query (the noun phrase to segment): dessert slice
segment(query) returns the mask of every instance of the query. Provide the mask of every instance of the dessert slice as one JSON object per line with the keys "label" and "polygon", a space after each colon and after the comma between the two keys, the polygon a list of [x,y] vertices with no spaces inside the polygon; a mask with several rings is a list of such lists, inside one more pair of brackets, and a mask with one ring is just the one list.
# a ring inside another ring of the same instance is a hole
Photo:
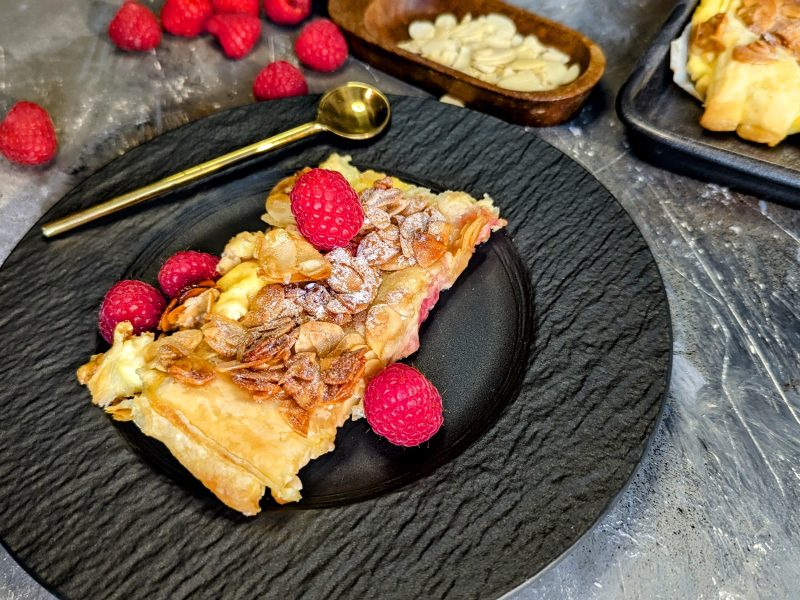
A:
{"label": "dessert slice", "polygon": [[782,141],[786,136],[800,131],[800,9],[794,0],[702,0],[694,12],[686,67],[698,94],[705,102],[705,110],[700,122],[704,128],[715,131],[736,131],[739,136],[745,139],[774,146]]}
{"label": "dessert slice", "polygon": [[216,282],[203,282],[174,299],[163,315],[158,340],[151,332],[134,336],[129,322],[117,324],[112,347],[79,369],[77,378],[89,388],[93,401],[119,420],[133,420],[145,434],[159,439],[186,468],[228,506],[247,515],[256,514],[266,487],[279,504],[300,500],[302,485],[297,473],[311,460],[333,450],[337,429],[349,418],[362,418],[365,383],[387,365],[413,353],[419,346],[418,329],[443,290],[450,287],[468,264],[476,246],[505,224],[488,197],[478,200],[461,191],[436,194],[373,171],[358,171],[345,156],[332,155],[320,166],[340,172],[359,195],[364,224],[349,246],[321,253],[300,234],[292,214],[290,194],[298,174],[279,182],[267,197],[264,219],[270,226],[267,231],[243,232],[230,240],[217,267],[222,277]]}

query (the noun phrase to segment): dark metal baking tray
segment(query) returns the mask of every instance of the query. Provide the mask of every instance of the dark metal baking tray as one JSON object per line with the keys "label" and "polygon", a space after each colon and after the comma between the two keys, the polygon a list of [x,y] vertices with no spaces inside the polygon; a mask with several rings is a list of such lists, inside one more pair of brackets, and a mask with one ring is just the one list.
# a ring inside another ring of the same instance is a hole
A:
{"label": "dark metal baking tray", "polygon": [[791,136],[775,148],[748,142],[731,133],[717,133],[704,130],[699,124],[702,108],[701,103],[674,84],[669,66],[669,43],[679,36],[690,19],[697,2],[679,2],[663,27],[637,65],[617,96],[617,113],[628,129],[630,141],[635,152],[651,162],[666,169],[723,185],[800,209],[800,150],[797,136]]}

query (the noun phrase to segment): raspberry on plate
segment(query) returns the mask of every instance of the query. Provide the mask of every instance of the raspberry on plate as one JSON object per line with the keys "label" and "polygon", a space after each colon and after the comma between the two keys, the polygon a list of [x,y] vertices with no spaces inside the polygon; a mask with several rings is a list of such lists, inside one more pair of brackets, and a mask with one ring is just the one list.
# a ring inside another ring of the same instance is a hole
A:
{"label": "raspberry on plate", "polygon": [[259,17],[260,11],[260,0],[212,0],[214,12],[218,14],[221,13],[230,13],[234,14],[238,13],[251,15],[255,17]]}
{"label": "raspberry on plate", "polygon": [[161,12],[161,20],[165,30],[177,36],[190,37],[195,37],[204,31],[206,23],[213,13],[211,0],[166,0]]}
{"label": "raspberry on plate", "polygon": [[387,367],[371,380],[367,386],[364,399],[364,410],[368,422],[375,432],[394,444],[401,446],[416,446],[430,439],[441,428],[443,421],[442,399],[435,386],[416,369],[401,363],[394,363]]}
{"label": "raspberry on plate", "polygon": [[267,17],[272,21],[278,24],[285,25],[293,25],[298,23],[308,17],[311,11],[311,0],[264,0],[264,7]]}
{"label": "raspberry on plate", "polygon": [[136,280],[123,280],[112,286],[106,294],[101,305],[98,318],[98,326],[102,336],[108,343],[112,343],[114,330],[117,324],[124,321],[129,321],[133,327],[133,333],[138,334],[144,331],[154,330],[157,326],[161,315],[165,307],[165,300],[154,287],[144,282]]}
{"label": "raspberry on plate", "polygon": [[207,31],[216,37],[228,57],[234,59],[240,59],[247,55],[255,46],[261,35],[261,20],[257,17],[247,14],[217,14],[208,21],[206,27]]}
{"label": "raspberry on plate", "polygon": [[35,166],[49,162],[55,156],[57,149],[57,138],[51,118],[45,109],[33,102],[21,101],[13,105],[0,124],[0,151],[8,160],[22,165]]}
{"label": "raspberry on plate", "polygon": [[300,33],[295,42],[295,52],[300,61],[306,66],[317,71],[326,72],[335,71],[343,65],[348,55],[348,48],[344,36],[336,25],[328,19],[317,19],[306,25]]}
{"label": "raspberry on plate", "polygon": [[108,32],[111,40],[118,48],[128,51],[146,51],[158,46],[162,37],[162,31],[157,19],[149,8],[132,0],[126,0],[109,24]]}
{"label": "raspberry on plate", "polygon": [[259,101],[303,95],[308,94],[308,87],[305,79],[301,71],[291,64],[285,61],[276,61],[269,64],[260,71],[254,80],[253,89],[253,96]]}
{"label": "raspberry on plate", "polygon": [[319,168],[314,168],[298,177],[290,193],[291,209],[301,234],[318,250],[329,250],[339,247],[346,247],[357,234],[362,226],[364,217],[362,208],[357,194],[344,177],[338,172]]}
{"label": "raspberry on plate", "polygon": [[220,258],[210,254],[194,251],[181,251],[170,257],[161,268],[158,275],[158,281],[161,288],[166,295],[171,298],[178,296],[181,291],[190,286],[204,280],[214,280],[218,278],[217,267]]}

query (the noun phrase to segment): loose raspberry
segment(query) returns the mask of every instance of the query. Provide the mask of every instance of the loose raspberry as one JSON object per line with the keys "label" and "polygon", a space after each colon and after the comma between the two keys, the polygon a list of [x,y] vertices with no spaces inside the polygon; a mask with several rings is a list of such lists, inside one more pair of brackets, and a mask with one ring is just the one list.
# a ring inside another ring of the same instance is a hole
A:
{"label": "loose raspberry", "polygon": [[154,287],[144,282],[135,280],[123,280],[111,287],[104,298],[99,311],[98,325],[101,335],[107,342],[112,343],[114,330],[117,324],[124,321],[131,322],[134,334],[155,329],[159,322],[160,317],[165,307],[165,300]]}
{"label": "loose raspberry", "polygon": [[357,194],[341,174],[330,170],[315,168],[299,176],[290,194],[291,202],[291,209],[301,233],[313,246],[320,250],[329,250],[340,247],[346,247],[359,231],[363,223],[363,212]]}
{"label": "loose raspberry", "polygon": [[364,411],[369,424],[377,434],[382,436],[395,445],[404,446],[416,446],[430,439],[439,430],[443,423],[442,399],[435,386],[416,369],[401,363],[395,363],[387,367],[369,382],[364,396]]}
{"label": "loose raspberry", "polygon": [[110,23],[108,31],[110,39],[118,48],[128,51],[144,51],[152,49],[159,45],[162,35],[162,30],[155,16],[149,8],[132,0],[127,0],[118,11]]}
{"label": "loose raspberry", "polygon": [[295,52],[300,61],[309,68],[319,71],[326,72],[334,71],[342,66],[348,57],[348,48],[344,36],[334,23],[326,19],[316,19],[304,27],[295,41]]}
{"label": "loose raspberry", "polygon": [[275,23],[283,25],[293,25],[298,23],[308,17],[311,11],[311,0],[264,0],[264,7],[267,17]]}
{"label": "loose raspberry", "polygon": [[32,166],[40,165],[49,162],[55,156],[57,149],[57,139],[52,121],[47,111],[40,106],[31,102],[22,101],[15,104],[0,123],[0,152],[9,160],[16,163]]}
{"label": "loose raspberry", "polygon": [[253,96],[260,101],[308,94],[308,87],[304,76],[296,67],[285,61],[276,61],[269,64],[259,72],[254,81],[253,88]]}
{"label": "loose raspberry", "polygon": [[190,37],[195,37],[204,31],[206,23],[213,13],[213,8],[210,0],[166,0],[161,12],[161,20],[165,30],[177,36]]}
{"label": "loose raspberry", "polygon": [[192,251],[181,251],[170,257],[164,264],[158,274],[158,281],[161,288],[168,297],[175,298],[184,288],[204,280],[215,280],[218,276],[216,268],[219,261],[218,257],[207,253]]}
{"label": "loose raspberry", "polygon": [[251,51],[261,36],[261,19],[248,14],[219,14],[212,17],[208,22],[206,27],[207,31],[217,38],[227,56],[233,59],[241,59]]}
{"label": "loose raspberry", "polygon": [[218,14],[223,13],[238,14],[248,14],[259,18],[260,10],[260,4],[259,0],[212,0],[214,12]]}

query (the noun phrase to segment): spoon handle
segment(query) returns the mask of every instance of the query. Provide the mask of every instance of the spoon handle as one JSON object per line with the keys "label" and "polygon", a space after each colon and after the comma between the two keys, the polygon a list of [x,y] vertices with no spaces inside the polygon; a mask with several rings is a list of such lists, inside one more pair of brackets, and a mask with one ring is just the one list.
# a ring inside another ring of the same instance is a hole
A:
{"label": "spoon handle", "polygon": [[49,238],[71,230],[89,222],[145,201],[163,193],[216,172],[232,164],[252,156],[261,154],[325,130],[324,126],[317,122],[309,122],[202,163],[179,172],[150,184],[88,208],[68,215],[60,219],[44,224],[41,228],[43,235]]}

